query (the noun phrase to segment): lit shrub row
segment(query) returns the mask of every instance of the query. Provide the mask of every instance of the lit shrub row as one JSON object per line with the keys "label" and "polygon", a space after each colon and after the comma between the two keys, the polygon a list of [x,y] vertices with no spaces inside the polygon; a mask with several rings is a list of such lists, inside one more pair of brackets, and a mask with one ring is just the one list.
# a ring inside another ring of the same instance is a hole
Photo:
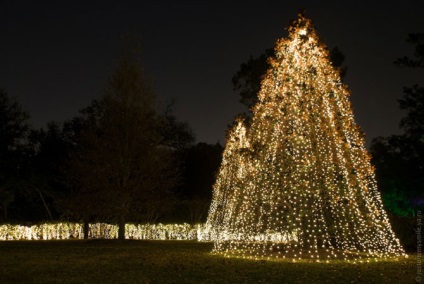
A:
{"label": "lit shrub row", "polygon": [[54,224],[42,224],[30,226],[14,225],[10,225],[8,224],[0,226],[0,240],[40,240],[63,239],[78,239],[83,238],[83,228],[81,224],[75,223],[56,223]]}
{"label": "lit shrub row", "polygon": [[[83,239],[83,228],[82,224],[76,223],[58,223],[50,224],[42,224],[30,226],[14,225],[0,225],[0,240],[46,240]],[[204,234],[205,228],[203,224],[196,225],[182,224],[162,224],[126,224],[125,229],[125,235],[126,239],[148,240],[207,240],[207,234]],[[89,224],[89,232],[88,237],[92,239],[116,239],[118,236],[118,226],[104,223]]]}

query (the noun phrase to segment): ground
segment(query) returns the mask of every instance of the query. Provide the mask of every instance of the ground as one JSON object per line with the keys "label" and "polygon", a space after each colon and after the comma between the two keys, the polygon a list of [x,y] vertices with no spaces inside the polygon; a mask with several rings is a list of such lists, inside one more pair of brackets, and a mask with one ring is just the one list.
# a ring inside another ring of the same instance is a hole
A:
{"label": "ground", "polygon": [[328,264],[300,262],[296,263],[285,261],[257,261],[225,258],[211,254],[212,244],[189,241],[131,241],[119,242],[115,240],[64,240],[60,241],[0,241],[0,283],[148,283],[415,283],[417,258],[413,256],[399,261],[391,261],[363,264],[352,264],[339,261]]}

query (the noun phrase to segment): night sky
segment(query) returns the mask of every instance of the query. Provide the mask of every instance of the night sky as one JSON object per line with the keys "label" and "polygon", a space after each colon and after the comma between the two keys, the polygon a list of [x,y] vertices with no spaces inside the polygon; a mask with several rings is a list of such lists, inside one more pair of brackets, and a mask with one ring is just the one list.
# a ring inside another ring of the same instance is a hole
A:
{"label": "night sky", "polygon": [[173,98],[177,100],[176,111],[177,116],[191,125],[199,142],[224,143],[226,126],[232,122],[234,117],[245,109],[232,89],[231,79],[242,63],[247,61],[250,55],[257,56],[267,48],[273,47],[275,40],[287,35],[286,28],[290,19],[295,19],[299,8],[306,9],[306,15],[312,19],[322,40],[330,48],[337,46],[345,54],[348,71],[346,81],[352,92],[351,99],[356,120],[366,133],[367,143],[377,136],[387,136],[399,132],[398,125],[403,113],[399,110],[397,100],[402,97],[402,86],[423,82],[422,71],[399,68],[392,64],[396,58],[413,53],[413,46],[405,42],[409,32],[424,32],[424,1],[396,1],[395,5],[382,1],[324,1],[274,1],[240,2],[236,4],[219,4],[215,1],[116,1],[113,5],[108,1],[11,1],[0,0],[0,88],[5,88],[10,96],[15,96],[30,113],[33,126],[37,128],[45,126],[49,120],[62,121],[71,118],[98,96],[114,66],[118,54],[119,38],[124,33],[136,33],[141,36],[143,48],[143,62],[145,69],[154,79],[157,92],[163,104]]}

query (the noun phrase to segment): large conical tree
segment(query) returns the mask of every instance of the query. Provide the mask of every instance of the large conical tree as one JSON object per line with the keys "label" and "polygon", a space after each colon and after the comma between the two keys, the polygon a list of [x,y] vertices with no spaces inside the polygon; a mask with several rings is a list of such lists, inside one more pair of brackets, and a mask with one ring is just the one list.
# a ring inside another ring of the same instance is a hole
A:
{"label": "large conical tree", "polygon": [[[215,239],[214,251],[228,256],[255,257],[275,257],[299,259],[307,258],[319,260],[398,256],[405,254],[391,228],[376,185],[374,174],[361,132],[355,123],[349,99],[349,90],[341,81],[339,72],[330,63],[328,50],[319,40],[310,20],[300,15],[289,27],[289,38],[279,40],[275,49],[276,57],[271,59],[271,66],[262,82],[258,103],[253,107],[253,117],[248,133],[248,141],[244,142],[245,151],[236,151],[233,155],[242,155],[241,159],[233,156],[229,162],[224,158],[218,179],[210,212],[210,219],[215,218],[214,226],[219,232]],[[242,179],[234,177],[234,167],[242,167],[246,172]],[[226,148],[233,147],[235,143],[228,143]],[[217,203],[226,205],[219,208]],[[220,180],[225,180],[225,185]]]}

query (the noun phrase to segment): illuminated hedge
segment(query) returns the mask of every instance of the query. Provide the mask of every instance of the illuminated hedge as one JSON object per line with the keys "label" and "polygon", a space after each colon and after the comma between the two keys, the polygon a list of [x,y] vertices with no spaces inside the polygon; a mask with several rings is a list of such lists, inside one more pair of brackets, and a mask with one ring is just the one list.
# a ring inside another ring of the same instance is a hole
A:
{"label": "illuminated hedge", "polygon": [[[43,224],[30,226],[14,225],[0,225],[0,240],[52,240],[79,239],[83,239],[83,228],[82,224],[76,223],[61,223],[49,224]],[[126,224],[125,229],[125,239],[148,240],[208,240],[204,235],[204,224],[195,225],[182,224]],[[104,223],[89,224],[89,238],[94,239],[116,239],[118,235],[118,226]]]}

